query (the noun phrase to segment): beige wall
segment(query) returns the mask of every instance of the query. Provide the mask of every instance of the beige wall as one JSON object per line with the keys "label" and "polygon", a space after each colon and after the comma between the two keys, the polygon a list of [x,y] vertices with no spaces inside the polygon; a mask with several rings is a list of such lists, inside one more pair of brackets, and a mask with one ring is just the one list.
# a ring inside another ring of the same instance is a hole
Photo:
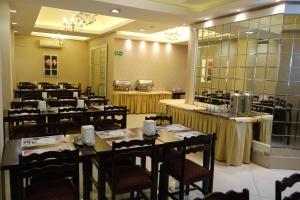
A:
{"label": "beige wall", "polygon": [[1,0],[0,3],[0,34],[1,38],[0,41],[0,45],[2,61],[2,72],[3,76],[1,77],[3,94],[5,94],[3,97],[3,104],[4,108],[8,108],[10,106],[10,102],[12,97],[12,52],[11,27],[10,20],[9,5],[8,0]]}
{"label": "beige wall", "polygon": [[187,64],[187,55],[188,49],[187,45],[170,45],[163,43],[159,43],[135,41],[119,39],[115,39],[115,51],[122,51],[124,52],[123,56],[114,56],[114,79],[126,80],[130,80],[134,83],[137,79],[149,79],[153,80],[156,89],[162,89],[171,90],[175,88],[185,88],[185,84]]}
{"label": "beige wall", "polygon": [[[24,81],[43,81],[56,83],[61,81],[68,82],[76,84],[81,83],[82,85],[82,89],[85,89],[88,84],[89,80],[89,71],[88,48],[88,42],[84,41],[65,40],[61,49],[45,48],[41,48],[38,44],[38,40],[43,39],[49,40],[49,38],[38,37],[28,36],[15,36],[15,43],[14,78],[14,88],[17,82]],[[45,77],[43,74],[43,55],[46,54],[57,55],[59,59],[58,77]]]}
{"label": "beige wall", "polygon": [[[107,56],[107,96],[110,100],[111,99],[111,95],[113,78],[113,71],[114,65],[113,67],[114,59],[114,47],[115,39],[114,41],[115,34],[110,34],[105,36],[99,37],[89,41],[89,49],[92,48],[105,44],[107,44],[108,51]],[[90,57],[90,52],[89,55]]]}

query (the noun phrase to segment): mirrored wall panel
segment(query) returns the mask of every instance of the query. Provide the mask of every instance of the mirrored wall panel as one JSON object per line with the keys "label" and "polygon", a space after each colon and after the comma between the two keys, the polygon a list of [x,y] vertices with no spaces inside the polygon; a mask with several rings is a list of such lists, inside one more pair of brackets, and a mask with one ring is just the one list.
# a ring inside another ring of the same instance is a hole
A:
{"label": "mirrored wall panel", "polygon": [[[199,29],[197,65],[195,71],[196,78],[195,85],[195,102],[202,102],[210,104],[229,104],[230,94],[249,92],[253,94],[253,104],[252,108],[253,112],[273,114],[271,142],[271,147],[285,147],[300,148],[300,35],[300,15],[286,15],[280,14],[278,15],[268,16],[249,20],[225,24],[207,28]],[[258,130],[266,127],[259,125]]]}

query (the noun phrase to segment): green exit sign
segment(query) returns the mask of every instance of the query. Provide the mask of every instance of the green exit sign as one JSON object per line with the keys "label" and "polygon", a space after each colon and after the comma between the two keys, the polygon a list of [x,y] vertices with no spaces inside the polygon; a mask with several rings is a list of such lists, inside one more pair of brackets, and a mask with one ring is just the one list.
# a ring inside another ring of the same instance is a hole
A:
{"label": "green exit sign", "polygon": [[114,55],[119,56],[123,56],[124,52],[123,54],[123,51],[116,51],[115,50]]}

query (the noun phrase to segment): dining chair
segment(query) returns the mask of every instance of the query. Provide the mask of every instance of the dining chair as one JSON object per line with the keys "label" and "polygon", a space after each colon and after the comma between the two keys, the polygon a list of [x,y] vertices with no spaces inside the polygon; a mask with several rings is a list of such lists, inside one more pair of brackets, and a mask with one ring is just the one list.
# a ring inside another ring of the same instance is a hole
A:
{"label": "dining chair", "polygon": [[39,154],[33,154],[25,156],[21,155],[19,157],[20,169],[19,167],[20,173],[19,184],[22,191],[18,194],[23,197],[19,199],[33,200],[62,200],[60,199],[69,200],[79,200],[79,166],[78,161],[79,155],[78,150],[73,151],[69,150],[60,151],[50,151]]}
{"label": "dining chair", "polygon": [[64,134],[68,134],[79,133],[81,129],[81,126],[85,124],[87,120],[85,114],[85,108],[69,107],[65,108],[59,108],[58,111],[58,119],[59,125],[61,130],[63,130]]}
{"label": "dining chair", "polygon": [[41,136],[45,134],[45,117],[41,116],[40,114],[40,110],[36,109],[9,109],[8,112],[9,135],[9,139],[17,139],[25,137]]}
{"label": "dining chair", "polygon": [[57,98],[57,106],[60,107],[71,106],[75,107],[77,104],[76,98],[71,96],[67,96],[69,97],[61,97]]}
{"label": "dining chair", "polygon": [[243,189],[243,191],[239,193],[240,192],[236,192],[232,190],[231,190],[225,193],[219,192],[214,192],[209,194],[202,199],[203,198],[196,198],[193,200],[249,200],[249,190],[247,189]]}
{"label": "dining chair", "polygon": [[[283,178],[283,180],[281,181],[277,180],[275,183],[275,200],[282,200],[282,192],[286,190],[288,188],[290,188],[295,184],[299,182],[300,182],[300,173],[295,173],[291,175],[291,176]],[[298,191],[295,192],[290,195],[290,196],[283,198],[283,200],[299,200],[300,198],[300,192]]]}
{"label": "dining chair", "polygon": [[[152,120],[156,121],[156,125],[163,125],[172,124],[173,121],[172,116],[153,116],[149,117],[145,117],[145,120]],[[163,147],[159,147],[157,153],[157,160],[159,163],[163,162],[164,154],[164,149]],[[167,159],[175,159],[179,157],[179,152],[174,149],[173,149],[171,150],[170,150],[167,157],[169,158]],[[146,167],[146,159],[145,157],[141,157],[141,165],[144,167]]]}
{"label": "dining chair", "polygon": [[11,104],[11,109],[20,109],[33,108],[37,108],[38,104],[38,101],[19,101],[21,102],[17,101],[12,101]]}
{"label": "dining chair", "polygon": [[[166,199],[166,196],[176,199],[183,200],[185,194],[188,195],[189,191],[198,190],[205,195],[212,192],[213,186],[215,148],[216,134],[210,134],[208,135],[201,135],[183,139],[178,146],[182,156],[178,159],[174,159],[170,160],[165,156],[160,175],[161,195],[161,199]],[[196,153],[201,151],[203,154],[203,161],[202,165],[194,162],[185,156],[191,153]],[[179,191],[171,192],[168,191],[168,178],[170,176],[179,182]],[[203,183],[202,187],[195,184],[195,183],[200,181],[204,182]],[[166,148],[166,152],[172,148]],[[194,186],[191,189],[190,186]],[[178,194],[179,198],[176,197]]]}
{"label": "dining chair", "polygon": [[173,119],[172,116],[166,116],[159,115],[155,116],[145,117],[145,120],[154,120],[156,123],[156,125],[160,125],[171,124],[173,123]]}
{"label": "dining chair", "polygon": [[104,111],[101,118],[93,122],[93,125],[99,130],[111,130],[122,129],[126,128],[127,116],[127,107],[125,106],[105,106],[104,109]]}
{"label": "dining chair", "polygon": [[107,101],[108,101],[105,96],[88,96],[87,103],[88,106],[96,105],[98,106],[103,105],[107,105]]}
{"label": "dining chair", "polygon": [[[157,200],[157,167],[156,156],[155,139],[145,139],[143,140],[136,140],[117,142],[112,142],[112,163],[111,168],[106,168],[105,172],[106,176],[106,180],[111,190],[112,200],[115,200],[117,194],[131,193],[130,194],[131,199],[148,199],[142,190],[149,189],[150,187],[150,200]],[[149,156],[151,159],[151,171],[149,171],[136,164],[122,165],[118,164],[121,159],[125,159],[130,157],[143,156]],[[137,194],[134,193],[137,192]]]}
{"label": "dining chair", "polygon": [[23,85],[18,85],[18,89],[23,90],[32,90],[36,88],[37,87],[33,84],[27,84]]}

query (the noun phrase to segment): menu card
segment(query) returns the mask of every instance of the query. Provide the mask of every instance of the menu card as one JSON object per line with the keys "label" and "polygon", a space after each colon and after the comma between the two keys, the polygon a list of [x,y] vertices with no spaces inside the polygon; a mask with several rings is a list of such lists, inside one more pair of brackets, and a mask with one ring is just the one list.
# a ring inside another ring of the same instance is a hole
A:
{"label": "menu card", "polygon": [[187,131],[189,132],[185,132],[175,133],[175,137],[179,139],[179,140],[183,140],[184,138],[188,138],[198,136],[202,134],[204,134],[197,131]]}
{"label": "menu card", "polygon": [[184,131],[189,130],[191,129],[180,124],[171,124],[169,125],[157,126],[158,131],[159,130],[170,131]]}
{"label": "menu card", "polygon": [[67,143],[67,141],[64,135],[55,135],[53,136],[36,137],[30,138],[22,138],[21,141],[21,147],[32,147],[36,146],[45,145],[60,144]]}
{"label": "menu card", "polygon": [[50,151],[58,151],[58,152],[66,150],[71,150],[70,145],[67,143],[65,143],[63,144],[51,147],[44,148],[30,149],[24,149],[22,152],[22,156],[28,156],[35,153],[35,154],[39,154]]}

